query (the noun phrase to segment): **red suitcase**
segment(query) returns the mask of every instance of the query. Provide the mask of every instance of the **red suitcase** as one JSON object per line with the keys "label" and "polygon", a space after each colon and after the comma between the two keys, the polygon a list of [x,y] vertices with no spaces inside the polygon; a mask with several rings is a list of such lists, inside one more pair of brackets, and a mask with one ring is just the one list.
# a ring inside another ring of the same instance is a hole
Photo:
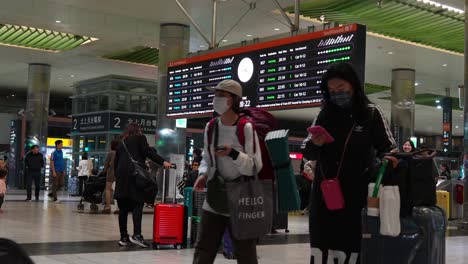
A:
{"label": "red suitcase", "polygon": [[160,245],[173,245],[174,248],[181,249],[184,244],[184,215],[185,209],[183,205],[176,204],[176,190],[174,193],[174,199],[172,204],[165,204],[165,191],[164,191],[166,175],[167,170],[164,170],[163,179],[163,192],[162,197],[164,203],[155,205],[153,228],[154,226],[153,239],[153,245],[156,249],[160,249]]}

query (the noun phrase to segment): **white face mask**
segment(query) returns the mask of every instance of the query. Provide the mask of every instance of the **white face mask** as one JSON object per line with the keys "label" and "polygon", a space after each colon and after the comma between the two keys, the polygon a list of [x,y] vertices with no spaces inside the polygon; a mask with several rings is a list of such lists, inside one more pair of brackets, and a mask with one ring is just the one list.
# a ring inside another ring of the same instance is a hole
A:
{"label": "white face mask", "polygon": [[213,107],[216,112],[220,115],[224,114],[229,108],[229,107],[227,104],[228,97],[217,97],[215,96],[213,100]]}

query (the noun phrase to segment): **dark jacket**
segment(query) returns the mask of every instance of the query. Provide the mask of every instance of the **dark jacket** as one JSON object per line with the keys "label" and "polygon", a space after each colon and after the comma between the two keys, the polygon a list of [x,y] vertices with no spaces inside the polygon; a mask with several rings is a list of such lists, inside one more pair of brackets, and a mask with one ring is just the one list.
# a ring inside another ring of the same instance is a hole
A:
{"label": "dark jacket", "polygon": [[[355,120],[349,112],[334,105],[328,105],[317,117],[315,124],[324,127],[336,141],[332,143],[319,147],[310,142],[310,137],[303,142],[303,154],[307,160],[317,160],[316,174],[311,195],[310,214],[310,234],[311,246],[315,248],[332,249],[347,252],[359,252],[361,237],[361,210],[366,206],[368,185],[372,168],[375,160],[375,149],[379,157],[396,146],[388,125],[380,108],[374,105],[369,105],[367,112],[360,120]],[[356,121],[343,161],[341,172],[339,176],[340,183],[345,202],[345,209],[329,212],[324,203],[320,185],[324,178],[333,178],[337,176],[338,165],[342,155],[346,139],[352,127]]]}
{"label": "dark jacket", "polygon": [[25,167],[28,170],[40,171],[44,166],[44,157],[42,153],[33,154],[32,152],[28,152],[24,159]]}
{"label": "dark jacket", "polygon": [[[142,190],[138,190],[136,186],[136,180],[133,174],[134,169],[131,161],[122,143],[121,143],[116,152],[115,161],[114,160],[116,183],[114,197],[116,199],[130,199],[142,203],[144,202],[144,195]],[[146,158],[148,158],[161,165],[166,161],[160,156],[159,156],[154,148],[150,148],[144,135],[135,136],[137,135],[129,137],[124,141],[133,159],[137,161],[144,166]]]}
{"label": "dark jacket", "polygon": [[187,176],[186,185],[185,187],[193,187],[199,175],[199,171],[197,170],[193,170],[189,172]]}

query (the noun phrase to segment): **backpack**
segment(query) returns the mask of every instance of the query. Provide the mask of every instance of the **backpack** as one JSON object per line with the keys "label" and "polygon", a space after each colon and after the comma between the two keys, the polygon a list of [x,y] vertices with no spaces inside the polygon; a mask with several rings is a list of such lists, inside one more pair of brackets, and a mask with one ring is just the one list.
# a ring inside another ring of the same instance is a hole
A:
{"label": "backpack", "polygon": [[[274,180],[274,168],[270,158],[268,150],[265,143],[265,137],[269,132],[277,129],[278,125],[276,119],[268,112],[262,109],[256,108],[249,108],[241,111],[239,120],[238,120],[236,133],[240,144],[245,148],[245,140],[244,129],[246,124],[250,123],[257,134],[259,140],[259,144],[262,157],[263,168],[258,173],[258,178],[262,180],[267,179]],[[211,146],[213,138],[213,131],[215,123],[218,119],[218,116],[209,121],[207,134],[208,138],[208,146]],[[211,151],[209,151],[211,162],[213,158]],[[258,151],[255,148],[257,144],[254,144],[254,152]]]}

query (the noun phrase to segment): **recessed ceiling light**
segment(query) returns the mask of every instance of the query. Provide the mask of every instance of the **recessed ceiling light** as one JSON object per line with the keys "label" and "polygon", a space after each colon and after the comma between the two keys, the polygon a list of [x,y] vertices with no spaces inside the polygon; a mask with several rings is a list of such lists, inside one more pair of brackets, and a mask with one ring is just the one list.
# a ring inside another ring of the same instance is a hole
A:
{"label": "recessed ceiling light", "polygon": [[457,130],[459,127],[460,126],[456,126]]}
{"label": "recessed ceiling light", "polygon": [[447,64],[444,64],[441,66],[446,67],[447,67]]}
{"label": "recessed ceiling light", "polygon": [[200,45],[200,48],[204,48],[205,46],[204,45]]}
{"label": "recessed ceiling light", "polygon": [[415,82],[415,86],[418,86],[420,84],[417,82]]}
{"label": "recessed ceiling light", "polygon": [[440,103],[440,100],[435,100],[436,103]]}
{"label": "recessed ceiling light", "polygon": [[11,94],[12,97],[15,97],[15,94]]}
{"label": "recessed ceiling light", "polygon": [[57,20],[54,22],[58,23],[62,23],[62,21],[61,20]]}
{"label": "recessed ceiling light", "polygon": [[254,35],[248,34],[247,33],[246,37],[252,37]]}
{"label": "recessed ceiling light", "polygon": [[222,42],[227,42],[229,40],[223,39]]}
{"label": "recessed ceiling light", "polygon": [[74,78],[76,76],[74,75],[70,75],[71,78]]}
{"label": "recessed ceiling light", "polygon": [[439,105],[438,104],[437,109],[441,109],[443,108]]}
{"label": "recessed ceiling light", "polygon": [[390,51],[386,53],[389,55],[393,55],[393,53],[394,52]]}
{"label": "recessed ceiling light", "polygon": [[281,29],[277,28],[274,28],[275,31],[279,31]]}

